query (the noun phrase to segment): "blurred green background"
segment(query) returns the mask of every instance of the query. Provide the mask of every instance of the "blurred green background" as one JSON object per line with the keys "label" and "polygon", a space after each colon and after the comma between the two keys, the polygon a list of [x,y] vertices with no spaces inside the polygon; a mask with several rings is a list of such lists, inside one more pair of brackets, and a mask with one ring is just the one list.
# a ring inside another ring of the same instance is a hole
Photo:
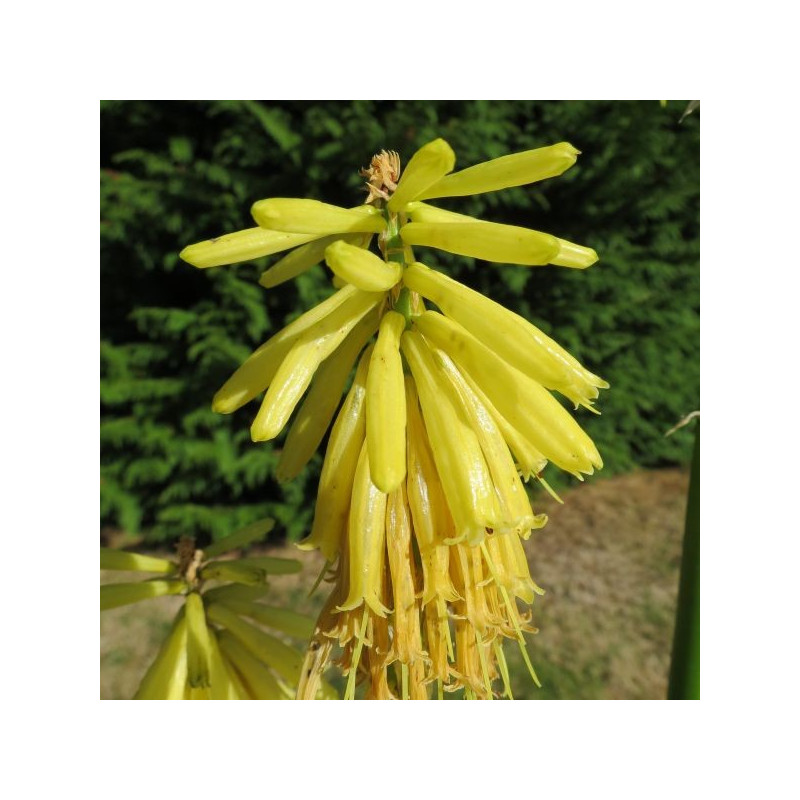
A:
{"label": "blurred green background", "polygon": [[[587,271],[495,265],[420,248],[418,257],[531,319],[613,387],[599,398],[602,416],[578,415],[605,459],[604,476],[689,462],[691,437],[663,435],[680,417],[699,406],[699,115],[679,121],[687,101],[597,102],[470,101],[214,102],[104,101],[101,106],[101,527],[105,534],[138,534],[151,544],[166,543],[187,532],[202,541],[218,537],[255,518],[271,514],[279,521],[275,535],[297,539],[309,529],[320,454],[297,480],[283,487],[272,478],[282,440],[255,446],[248,437],[256,403],[226,418],[210,412],[211,397],[242,360],[278,329],[333,290],[324,266],[274,290],[261,289],[256,280],[270,260],[200,271],[180,261],[177,254],[187,244],[254,225],[248,211],[255,200],[272,196],[311,197],[350,207],[363,199],[358,171],[378,149],[396,149],[405,162],[419,146],[441,135],[457,152],[457,170],[493,157],[566,140],[583,152],[578,164],[558,179],[477,197],[437,201],[443,207],[491,220],[540,229],[597,249],[601,261]],[[548,478],[564,488],[567,481],[548,469]]]}

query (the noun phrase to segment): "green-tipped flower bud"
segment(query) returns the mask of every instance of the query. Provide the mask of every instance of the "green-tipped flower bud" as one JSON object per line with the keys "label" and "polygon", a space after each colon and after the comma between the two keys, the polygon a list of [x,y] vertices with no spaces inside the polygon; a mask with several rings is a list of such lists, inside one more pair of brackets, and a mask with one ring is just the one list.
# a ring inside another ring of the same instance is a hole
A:
{"label": "green-tipped flower bud", "polygon": [[557,239],[559,246],[559,251],[557,255],[551,259],[551,263],[555,265],[572,268],[584,269],[592,265],[599,259],[595,250],[560,239]]}

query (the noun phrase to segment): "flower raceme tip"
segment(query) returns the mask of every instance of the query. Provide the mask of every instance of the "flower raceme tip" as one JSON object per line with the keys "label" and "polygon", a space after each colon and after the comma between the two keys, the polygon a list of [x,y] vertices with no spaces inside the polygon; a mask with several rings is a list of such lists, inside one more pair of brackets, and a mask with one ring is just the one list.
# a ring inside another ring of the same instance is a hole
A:
{"label": "flower raceme tip", "polygon": [[[485,223],[488,227],[480,231],[465,228],[459,232],[451,229],[460,216],[462,224],[478,224],[477,220],[441,210],[437,221],[414,219],[414,202],[419,216],[421,200],[484,193],[543,180],[561,174],[575,163],[579,151],[566,142],[503,157],[453,173],[455,158],[449,145],[440,138],[421,148],[412,158],[396,184],[391,180],[382,188],[367,184],[388,199],[388,209],[369,204],[347,209],[313,200],[290,198],[274,198],[255,202],[251,212],[259,227],[225,235],[185,247],[180,258],[197,267],[205,268],[255,259],[305,245],[326,236],[344,237],[353,235],[383,233],[387,227],[387,214],[408,215],[413,221],[402,221],[399,231],[408,226],[402,240],[492,261],[533,265],[553,264],[584,269],[596,260],[595,251],[538,232],[512,226],[494,227],[494,223]],[[286,280],[319,263],[321,253],[306,266],[307,258],[293,275],[288,269]],[[374,171],[381,182],[394,167]],[[385,202],[379,194],[372,202]]]}

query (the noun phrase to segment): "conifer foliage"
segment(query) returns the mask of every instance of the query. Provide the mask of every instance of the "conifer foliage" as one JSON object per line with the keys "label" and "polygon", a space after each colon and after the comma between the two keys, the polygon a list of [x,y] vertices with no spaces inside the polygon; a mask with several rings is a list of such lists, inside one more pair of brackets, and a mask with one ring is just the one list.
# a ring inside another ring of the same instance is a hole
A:
{"label": "conifer foliage", "polygon": [[423,143],[443,135],[459,155],[458,169],[504,154],[568,139],[584,153],[577,166],[556,182],[446,202],[453,211],[544,230],[594,247],[601,261],[579,277],[573,271],[498,267],[428,249],[426,259],[453,277],[518,312],[547,332],[558,330],[559,341],[581,361],[599,369],[614,389],[603,402],[603,416],[586,420],[585,427],[603,453],[607,473],[689,460],[689,439],[662,436],[676,420],[699,405],[699,116],[692,115],[679,124],[683,102],[520,102],[104,102],[101,117],[101,524],[144,533],[153,541],[173,539],[188,531],[213,540],[261,516],[272,515],[293,539],[307,533],[320,464],[318,456],[297,480],[281,485],[274,478],[282,441],[253,446],[246,417],[213,414],[209,402],[217,388],[257,345],[332,291],[330,275],[321,265],[292,282],[268,291],[257,284],[270,259],[223,269],[194,270],[176,257],[183,245],[253,225],[243,208],[264,197],[312,197],[349,207],[364,201],[358,171],[375,152],[388,147],[408,156]]}

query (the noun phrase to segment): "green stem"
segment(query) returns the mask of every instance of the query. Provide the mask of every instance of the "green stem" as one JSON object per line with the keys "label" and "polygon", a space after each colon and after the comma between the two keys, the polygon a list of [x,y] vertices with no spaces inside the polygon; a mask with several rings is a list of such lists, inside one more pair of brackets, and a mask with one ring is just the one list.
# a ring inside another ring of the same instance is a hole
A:
{"label": "green stem", "polygon": [[697,425],[688,497],[675,630],[669,679],[668,696],[669,700],[700,699],[700,524],[699,520],[700,500],[700,425],[698,421]]}
{"label": "green stem", "polygon": [[393,306],[393,310],[403,315],[406,321],[406,328],[410,326],[412,308],[411,307],[411,292],[407,287],[403,287],[401,290],[399,295]]}
{"label": "green stem", "polygon": [[384,235],[383,249],[384,257],[387,262],[395,262],[405,265],[405,246],[399,233],[401,223],[397,215],[386,212],[387,229]]}

